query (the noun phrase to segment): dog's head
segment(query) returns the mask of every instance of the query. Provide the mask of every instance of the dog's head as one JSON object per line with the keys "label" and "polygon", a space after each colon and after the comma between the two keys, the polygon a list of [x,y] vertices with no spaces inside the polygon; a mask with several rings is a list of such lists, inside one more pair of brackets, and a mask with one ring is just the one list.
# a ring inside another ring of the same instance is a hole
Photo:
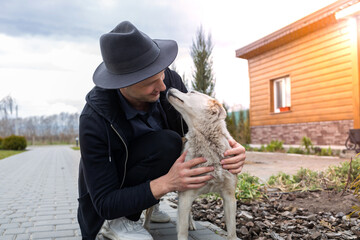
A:
{"label": "dog's head", "polygon": [[167,93],[167,98],[169,102],[173,105],[176,110],[180,112],[186,122],[189,126],[193,126],[197,124],[201,124],[205,122],[210,123],[215,122],[219,120],[224,120],[226,117],[226,111],[218,101],[212,98],[207,95],[200,93],[196,91],[191,91],[187,93],[183,93],[174,88],[170,88]]}

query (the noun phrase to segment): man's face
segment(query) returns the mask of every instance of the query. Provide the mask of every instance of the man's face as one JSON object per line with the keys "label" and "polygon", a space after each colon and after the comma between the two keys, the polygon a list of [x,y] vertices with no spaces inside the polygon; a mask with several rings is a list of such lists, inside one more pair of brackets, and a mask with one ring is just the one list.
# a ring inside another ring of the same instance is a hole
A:
{"label": "man's face", "polygon": [[130,103],[141,103],[141,102],[145,103],[154,102],[158,100],[160,95],[160,92],[166,90],[166,87],[163,81],[165,77],[164,72],[165,71],[161,71],[161,72],[134,85],[120,89],[125,98],[127,98]]}

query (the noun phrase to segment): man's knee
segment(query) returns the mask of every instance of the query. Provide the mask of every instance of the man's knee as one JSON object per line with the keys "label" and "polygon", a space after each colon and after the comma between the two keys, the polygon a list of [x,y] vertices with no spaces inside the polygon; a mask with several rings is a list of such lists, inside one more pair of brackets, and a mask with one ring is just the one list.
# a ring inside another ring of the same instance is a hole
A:
{"label": "man's knee", "polygon": [[129,153],[131,159],[129,168],[130,167],[140,164],[146,166],[164,166],[164,168],[170,168],[177,158],[180,156],[182,148],[182,140],[179,134],[173,131],[169,130],[163,130],[154,132],[140,137],[132,142]]}
{"label": "man's knee", "polygon": [[157,157],[156,170],[157,174],[155,175],[160,175],[160,176],[167,173],[173,164],[180,155],[181,154],[182,146],[182,140],[180,136],[180,135],[173,131],[169,130],[165,130],[158,132],[158,135],[156,139],[157,143],[153,142],[156,147]]}
{"label": "man's knee", "polygon": [[173,131],[169,130],[163,130],[158,132],[157,143],[154,143],[158,149],[157,149],[162,157],[167,159],[171,158],[175,158],[175,160],[179,157],[182,149],[182,140],[180,136],[180,135]]}

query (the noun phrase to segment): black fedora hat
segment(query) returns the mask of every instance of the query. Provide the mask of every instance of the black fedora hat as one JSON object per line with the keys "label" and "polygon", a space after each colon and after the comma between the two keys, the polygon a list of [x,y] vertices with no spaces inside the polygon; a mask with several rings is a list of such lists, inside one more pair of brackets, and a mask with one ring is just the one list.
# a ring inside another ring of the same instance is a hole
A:
{"label": "black fedora hat", "polygon": [[102,88],[110,89],[114,89],[126,87],[135,84],[160,72],[170,65],[175,59],[177,55],[178,49],[177,43],[172,40],[165,40],[153,39],[137,29],[132,23],[125,21],[115,27],[112,31],[101,36],[100,41],[100,45],[103,62],[98,66],[93,75],[93,80],[96,85]]}

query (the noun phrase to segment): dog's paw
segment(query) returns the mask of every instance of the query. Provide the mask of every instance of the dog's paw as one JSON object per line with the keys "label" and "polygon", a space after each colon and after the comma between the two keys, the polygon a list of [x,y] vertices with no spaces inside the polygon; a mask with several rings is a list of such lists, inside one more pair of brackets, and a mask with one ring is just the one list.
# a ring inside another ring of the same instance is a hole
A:
{"label": "dog's paw", "polygon": [[226,239],[231,240],[237,240],[239,239],[235,236],[236,237],[229,237]]}
{"label": "dog's paw", "polygon": [[189,225],[189,230],[191,231],[195,231],[196,229],[195,222],[191,219],[190,218]]}
{"label": "dog's paw", "polygon": [[179,234],[177,239],[180,240],[188,240],[188,237],[186,236],[179,236]]}

